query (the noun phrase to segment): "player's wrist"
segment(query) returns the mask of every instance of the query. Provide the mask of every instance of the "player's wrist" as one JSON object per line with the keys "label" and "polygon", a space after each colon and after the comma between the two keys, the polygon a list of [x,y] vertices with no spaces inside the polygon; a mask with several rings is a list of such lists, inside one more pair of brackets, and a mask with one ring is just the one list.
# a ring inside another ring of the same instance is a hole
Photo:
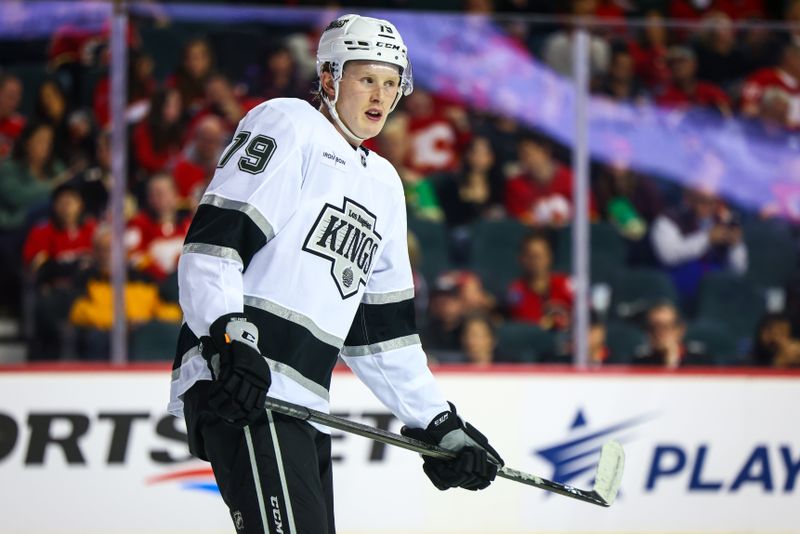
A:
{"label": "player's wrist", "polygon": [[224,353],[228,351],[231,343],[236,342],[242,343],[260,353],[258,346],[259,334],[258,329],[247,317],[244,313],[238,312],[236,313],[231,313],[221,316],[212,323],[209,328],[210,337],[215,349],[220,353]]}
{"label": "player's wrist", "polygon": [[456,407],[449,401],[450,410],[441,412],[434,417],[425,429],[413,429],[403,426],[401,434],[433,444],[456,453],[466,447],[470,447],[485,450],[491,462],[498,466],[503,466],[504,462],[498,453],[489,443],[487,438],[471,424],[467,423],[458,415]]}
{"label": "player's wrist", "polygon": [[463,422],[457,413],[456,407],[452,403],[448,401],[450,409],[437,414],[429,423],[425,428],[425,432],[429,437],[430,441],[438,445],[446,436],[452,432],[463,428]]}
{"label": "player's wrist", "polygon": [[209,391],[209,408],[227,422],[237,425],[251,424],[263,416],[266,394],[271,384],[271,372],[268,361],[258,349],[258,328],[242,313],[231,313],[220,317],[212,323],[209,329],[210,338],[208,354],[204,351],[214,382]]}

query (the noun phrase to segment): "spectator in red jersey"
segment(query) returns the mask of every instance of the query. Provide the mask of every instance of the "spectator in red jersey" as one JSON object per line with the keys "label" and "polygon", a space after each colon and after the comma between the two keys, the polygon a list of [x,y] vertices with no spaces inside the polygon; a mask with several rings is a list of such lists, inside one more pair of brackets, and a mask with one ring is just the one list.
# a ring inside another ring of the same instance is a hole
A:
{"label": "spectator in red jersey", "polygon": [[131,260],[136,269],[146,273],[160,283],[177,269],[177,264],[191,220],[187,213],[179,211],[177,191],[172,177],[167,174],[157,174],[149,179],[147,186],[147,206],[129,221],[126,239],[132,249]]}
{"label": "spectator in red jersey", "polygon": [[506,182],[505,199],[506,210],[508,214],[524,223],[539,226],[559,227],[568,224],[572,217],[572,175],[570,169],[553,158],[551,143],[540,136],[526,133],[518,142],[518,154],[522,173]]}
{"label": "spectator in red jersey", "polygon": [[42,360],[59,358],[66,344],[64,326],[70,307],[78,292],[73,281],[90,266],[95,221],[84,216],[80,191],[72,184],[63,184],[54,191],[49,220],[34,227],[28,235],[23,251],[23,257],[29,276],[35,283],[33,305],[35,334],[30,340],[29,359]]}
{"label": "spectator in red jersey", "polygon": [[704,364],[702,356],[690,351],[684,343],[686,328],[678,310],[672,302],[662,302],[654,305],[647,311],[645,323],[647,334],[647,346],[642,348],[642,353],[634,358],[633,363],[639,365],[658,366],[670,369],[691,365]]}
{"label": "spectator in red jersey", "polygon": [[181,202],[186,205],[190,197],[194,196],[198,188],[204,190],[213,176],[221,154],[228,140],[228,136],[224,124],[221,119],[213,115],[208,115],[199,120],[182,156],[175,166],[173,173],[178,194]]}
{"label": "spectator in red jersey", "polygon": [[209,115],[215,115],[223,119],[226,130],[232,134],[239,122],[247,112],[262,102],[261,98],[253,98],[240,95],[228,79],[219,73],[210,76],[206,85],[206,105],[194,118],[194,123]]}
{"label": "spectator in red jersey", "polygon": [[409,117],[408,132],[410,143],[407,165],[411,170],[423,176],[441,172],[454,171],[458,168],[460,148],[470,139],[470,128],[462,109],[455,106],[448,106],[444,103],[437,105],[433,95],[423,90],[416,90],[406,98],[404,104]]}
{"label": "spectator in red jersey", "polygon": [[214,58],[210,45],[205,39],[195,38],[186,43],[184,47],[182,61],[176,72],[167,82],[168,86],[177,89],[183,103],[185,110],[189,117],[193,117],[197,113],[206,105],[206,85],[214,71]]}
{"label": "spectator in red jersey", "polygon": [[156,91],[151,101],[149,114],[146,119],[139,123],[134,130],[132,137],[134,158],[137,165],[146,175],[151,175],[161,171],[168,171],[174,166],[183,144],[184,128],[182,99],[179,92],[173,88]]}
{"label": "spectator in red jersey", "polygon": [[26,122],[25,118],[20,114],[17,111],[21,102],[23,88],[19,79],[12,75],[8,74],[0,74],[0,161],[10,156],[16,141],[22,132]]}
{"label": "spectator in red jersey", "polygon": [[74,282],[91,265],[91,261],[95,223],[93,219],[85,217],[80,192],[74,185],[65,184],[54,190],[50,219],[34,227],[29,234],[23,250],[23,257],[29,276],[35,280],[34,317],[35,334],[29,348],[32,359],[51,359],[59,357],[65,344],[63,327],[77,293]]}
{"label": "spectator in red jersey", "polygon": [[667,61],[671,75],[671,82],[655,99],[658,104],[666,107],[687,110],[693,106],[712,108],[725,116],[731,116],[730,101],[722,89],[715,85],[708,82],[698,81],[697,76],[697,62],[694,52],[688,47],[673,47],[668,52]]}
{"label": "spectator in red jersey", "polygon": [[71,276],[81,262],[90,255],[95,224],[93,219],[84,216],[83,201],[78,188],[70,184],[61,184],[52,194],[51,214],[48,221],[40,223],[32,228],[27,237],[23,250],[23,260],[30,273],[37,274],[37,283],[42,284],[54,283],[59,279]]}
{"label": "spectator in red jersey", "polygon": [[517,321],[534,323],[544,329],[564,329],[570,326],[573,300],[573,292],[568,275],[552,272],[553,255],[550,243],[543,233],[534,232],[525,236],[520,247],[519,263],[522,271],[520,278],[511,283],[507,292],[507,307],[510,318]]}
{"label": "spectator in red jersey", "polygon": [[617,47],[613,49],[609,68],[607,74],[600,80],[598,88],[599,92],[618,102],[626,102],[636,104],[643,104],[646,96],[643,88],[636,77],[634,69],[634,61],[629,49]]}
{"label": "spectator in red jersey", "polygon": [[764,92],[769,88],[776,87],[791,95],[791,103],[788,122],[789,127],[795,129],[800,127],[800,45],[792,44],[786,44],[781,51],[779,62],[777,66],[760,69],[747,78],[742,88],[741,99],[741,112],[746,117],[758,117]]}
{"label": "spectator in red jersey", "polygon": [[668,47],[668,34],[664,22],[664,16],[657,10],[650,10],[645,13],[644,19],[646,24],[640,31],[638,39],[630,43],[630,49],[634,62],[636,74],[651,90],[660,87],[669,80],[669,72],[666,62],[666,58]]}

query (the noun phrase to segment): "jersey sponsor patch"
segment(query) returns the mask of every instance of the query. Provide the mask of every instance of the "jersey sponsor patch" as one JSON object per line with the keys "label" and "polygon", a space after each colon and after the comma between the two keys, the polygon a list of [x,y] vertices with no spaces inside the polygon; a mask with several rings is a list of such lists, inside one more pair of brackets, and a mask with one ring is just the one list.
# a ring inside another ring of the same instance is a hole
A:
{"label": "jersey sponsor patch", "polygon": [[364,207],[345,197],[341,208],[326,203],[309,232],[303,246],[303,250],[331,261],[331,274],[343,300],[357,293],[360,285],[365,285],[382,237],[375,231],[376,217]]}
{"label": "jersey sponsor patch", "polygon": [[334,152],[325,150],[322,153],[322,157],[321,162],[327,166],[335,169],[342,172],[346,171],[346,164],[347,162],[345,158],[338,155]]}

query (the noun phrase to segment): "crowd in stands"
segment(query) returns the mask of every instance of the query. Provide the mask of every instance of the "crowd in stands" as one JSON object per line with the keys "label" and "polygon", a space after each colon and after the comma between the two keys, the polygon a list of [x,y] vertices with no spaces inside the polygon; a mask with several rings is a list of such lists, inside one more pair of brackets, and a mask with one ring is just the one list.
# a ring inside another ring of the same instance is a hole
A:
{"label": "crowd in stands", "polygon": [[[571,225],[575,212],[569,150],[508,116],[493,116],[430,92],[420,82],[389,119],[382,134],[366,144],[395,164],[405,187],[409,217],[409,248],[416,284],[418,321],[424,345],[433,361],[446,362],[569,362],[572,352]],[[783,216],[780,206],[745,210],[718,195],[712,162],[700,168],[688,187],[631,168],[631,147],[620,140],[611,161],[591,165],[591,319],[589,350],[592,364],[642,364],[674,368],[695,365],[800,366],[800,234],[796,221]],[[108,359],[112,311],[109,201],[112,182],[107,32],[83,32],[66,27],[41,44],[41,52],[15,64],[4,57],[0,83],[0,313],[21,318],[26,328],[30,360]],[[129,152],[124,244],[128,259],[126,306],[133,357],[171,359],[172,342],[163,340],[164,326],[180,324],[176,276],[177,262],[191,218],[240,119],[262,101],[283,95],[311,100],[315,77],[313,50],[319,31],[266,25],[226,27],[134,18],[129,27],[128,107]],[[590,46],[592,92],[616,102],[656,104],[679,112],[701,107],[717,113],[721,121],[735,116],[794,151],[800,138],[800,32],[769,32],[757,26],[736,29],[735,21],[771,18],[800,22],[800,0],[683,0],[461,1],[425,3],[384,1],[386,7],[459,9],[472,13],[498,13],[501,26],[539,62],[569,78],[574,24],[549,17],[544,24],[526,24],[507,14],[592,16],[608,20],[608,27],[593,27]],[[159,355],[133,347],[148,335],[162,336]],[[689,29],[667,30],[668,17],[703,22]]]}

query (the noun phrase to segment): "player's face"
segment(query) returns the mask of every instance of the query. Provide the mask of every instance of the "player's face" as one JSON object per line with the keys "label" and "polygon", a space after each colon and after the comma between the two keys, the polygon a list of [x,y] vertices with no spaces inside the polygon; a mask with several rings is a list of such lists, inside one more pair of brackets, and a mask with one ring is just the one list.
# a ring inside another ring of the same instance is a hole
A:
{"label": "player's face", "polygon": [[365,139],[377,136],[383,128],[391,107],[400,89],[400,77],[398,67],[386,63],[362,61],[347,62],[339,86],[339,96],[336,106],[339,117],[354,134]]}

